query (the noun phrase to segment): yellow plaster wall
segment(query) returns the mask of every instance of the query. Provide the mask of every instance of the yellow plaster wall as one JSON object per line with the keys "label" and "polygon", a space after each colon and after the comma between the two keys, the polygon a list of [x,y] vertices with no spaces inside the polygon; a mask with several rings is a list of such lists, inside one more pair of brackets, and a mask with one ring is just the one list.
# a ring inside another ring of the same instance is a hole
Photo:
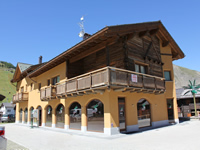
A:
{"label": "yellow plaster wall", "polygon": [[[174,98],[175,118],[176,119],[178,118],[176,98],[175,89],[175,85],[173,73],[172,57],[167,55],[162,55],[161,57],[163,64],[163,70],[171,71],[171,76],[173,81],[166,81],[166,93],[158,95],[145,93],[116,92],[112,90],[107,90],[102,94],[93,94],[63,99],[56,99],[48,101],[40,101],[40,92],[38,89],[38,83],[41,83],[42,88],[47,87],[47,80],[52,78],[60,74],[60,81],[65,80],[66,66],[65,62],[57,66],[42,74],[35,78],[31,78],[38,82],[36,83],[31,80],[26,78],[19,82],[19,87],[24,86],[24,88],[27,83],[29,86],[29,99],[27,103],[22,102],[17,104],[16,110],[18,110],[23,107],[23,111],[28,104],[28,110],[33,106],[35,109],[39,106],[43,107],[42,108],[42,122],[45,123],[46,121],[45,114],[46,116],[46,106],[51,105],[53,109],[52,124],[56,124],[55,110],[59,103],[64,104],[65,110],[65,125],[69,125],[69,109],[70,105],[74,102],[79,102],[82,108],[82,126],[87,126],[87,122],[86,109],[87,105],[91,100],[96,99],[100,100],[104,105],[104,128],[111,128],[111,124],[113,124],[113,127],[119,127],[119,122],[118,101],[118,97],[125,97],[126,117],[126,126],[138,124],[137,119],[137,103],[140,99],[144,98],[144,99],[148,100],[151,106],[151,121],[153,122],[157,121],[168,120],[167,107],[167,98]],[[161,45],[161,53],[171,54],[171,48],[167,47],[163,48]],[[30,84],[33,83],[35,87],[30,92]],[[16,116],[16,120],[19,120],[19,111],[16,111]],[[30,111],[28,111],[28,117],[28,121],[30,121]]]}
{"label": "yellow plaster wall", "polygon": [[153,122],[157,121],[166,120],[168,119],[167,113],[168,112],[163,110],[167,110],[166,100],[165,99],[164,94],[156,95],[155,94],[141,93],[120,92],[116,92],[111,90],[110,93],[110,98],[109,102],[110,106],[111,122],[111,124],[112,122],[114,127],[119,127],[119,117],[118,102],[118,98],[120,97],[124,97],[125,99],[125,106],[126,122],[126,126],[139,124],[138,123],[137,112],[137,102],[141,99],[145,99],[150,103],[151,109],[151,121]]}
{"label": "yellow plaster wall", "polygon": [[[178,119],[178,114],[177,105],[176,94],[175,81],[173,68],[172,59],[171,53],[172,55],[171,48],[170,46],[162,47],[162,45],[160,45],[161,53],[166,54],[170,54],[168,55],[161,55],[162,62],[164,63],[163,68],[163,74],[164,76],[164,71],[171,71],[171,77],[172,81],[166,81],[166,88],[165,97],[166,101],[167,101],[167,99],[173,99],[174,105],[174,118],[177,119]],[[168,103],[166,102],[166,104]]]}
{"label": "yellow plaster wall", "polygon": [[[29,97],[28,102],[23,102],[17,103],[19,106],[18,110],[16,107],[16,116],[19,116],[19,112],[20,108],[24,108],[23,111],[25,108],[23,107],[27,107],[28,111],[28,121],[30,121],[30,113],[29,109],[32,107],[34,107],[35,110],[39,105],[40,107],[41,105],[42,109],[46,107],[48,103],[40,100],[40,92],[38,89],[38,85],[40,82],[42,87],[46,87],[47,85],[47,80],[57,76],[60,75],[60,81],[64,80],[65,78],[66,68],[66,64],[65,62],[55,67],[40,75],[38,77],[32,78],[31,79],[27,77],[18,82],[17,86],[19,90],[18,92],[21,92],[21,87],[24,87],[24,92],[25,90],[26,85],[28,85],[28,87],[27,92],[29,93]],[[60,103],[60,100],[57,100],[50,102],[54,104],[51,105],[54,106],[59,103]],[[33,89],[31,89],[31,82],[33,85]],[[45,118],[41,117],[43,118],[42,121],[46,121]],[[19,119],[19,117],[15,119],[18,121]],[[46,111],[42,111],[43,115],[45,112]],[[64,106],[64,101],[62,101],[63,103]]]}

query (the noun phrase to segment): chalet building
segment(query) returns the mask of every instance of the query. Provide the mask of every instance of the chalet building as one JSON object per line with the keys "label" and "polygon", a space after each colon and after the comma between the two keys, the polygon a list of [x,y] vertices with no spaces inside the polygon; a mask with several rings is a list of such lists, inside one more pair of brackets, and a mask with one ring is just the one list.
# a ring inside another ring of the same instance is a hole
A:
{"label": "chalet building", "polygon": [[[188,117],[195,116],[195,113],[194,102],[192,93],[190,92],[186,94],[185,93],[189,90],[182,88],[178,88],[180,89],[176,89],[177,100],[178,106],[178,112],[180,117]],[[199,113],[200,111],[200,92],[197,92],[195,96],[196,100],[196,108]]]}
{"label": "chalet building", "polygon": [[[31,65],[18,63],[15,73],[11,82],[17,82],[17,91],[13,98],[13,102],[16,103],[16,123],[23,123],[30,124],[33,110],[38,110],[38,114],[39,126],[51,128],[63,128],[63,130],[80,130],[80,132],[95,131],[110,135],[122,132],[130,132],[153,128],[168,125],[170,121],[178,122],[178,116],[174,75],[173,70],[172,61],[184,58],[184,54],[160,21],[143,23],[111,26],[107,26],[96,33],[92,35],[87,34],[87,38],[49,61],[43,64],[40,57],[40,63],[36,65]],[[168,103],[172,104],[169,112]]]}

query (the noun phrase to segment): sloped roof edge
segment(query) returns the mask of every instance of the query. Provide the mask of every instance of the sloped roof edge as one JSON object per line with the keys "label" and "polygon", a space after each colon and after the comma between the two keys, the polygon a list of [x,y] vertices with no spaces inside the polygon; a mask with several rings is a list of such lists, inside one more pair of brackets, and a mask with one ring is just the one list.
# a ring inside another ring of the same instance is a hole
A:
{"label": "sloped roof edge", "polygon": [[91,36],[87,39],[80,42],[70,48],[59,55],[53,58],[45,64],[44,64],[40,66],[36,69],[27,75],[30,77],[34,77],[38,75],[37,73],[40,71],[44,70],[45,73],[45,67],[51,66],[52,69],[54,67],[58,64],[55,64],[55,62],[62,58],[62,59],[64,58],[72,52],[78,48],[90,42],[94,39],[101,35],[102,36],[109,36],[109,31],[111,31],[116,28],[123,27],[121,28],[128,26],[133,26],[138,27],[141,25],[143,25],[148,31],[148,27],[150,26],[154,26],[160,29],[161,31],[164,35],[169,41],[171,45],[176,51],[178,53],[179,57],[175,58],[178,59],[182,58],[185,56],[178,45],[169,33],[164,26],[161,21],[156,21],[152,22],[147,22],[132,24],[127,24],[119,25],[109,26],[105,27]]}

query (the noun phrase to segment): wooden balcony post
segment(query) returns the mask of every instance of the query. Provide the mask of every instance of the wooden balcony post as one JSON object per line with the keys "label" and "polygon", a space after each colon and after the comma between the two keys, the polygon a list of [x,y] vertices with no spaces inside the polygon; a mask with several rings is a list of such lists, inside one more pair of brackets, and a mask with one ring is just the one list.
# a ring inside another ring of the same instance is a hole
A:
{"label": "wooden balcony post", "polygon": [[65,92],[67,96],[67,92],[68,88],[67,87],[68,81],[66,81],[65,84],[66,88],[65,86]]}
{"label": "wooden balcony post", "polygon": [[127,73],[127,87],[129,87],[129,73]]}
{"label": "wooden balcony post", "polygon": [[155,90],[157,89],[156,78],[154,78]]}
{"label": "wooden balcony post", "polygon": [[111,79],[110,74],[110,68],[108,66],[107,70],[108,76],[108,86],[110,86],[110,77]]}
{"label": "wooden balcony post", "polygon": [[145,88],[144,77],[144,75],[142,75],[142,84],[143,84],[142,88]]}
{"label": "wooden balcony post", "polygon": [[90,90],[92,87],[92,74],[90,72]]}
{"label": "wooden balcony post", "polygon": [[76,93],[78,90],[78,79],[76,77]]}

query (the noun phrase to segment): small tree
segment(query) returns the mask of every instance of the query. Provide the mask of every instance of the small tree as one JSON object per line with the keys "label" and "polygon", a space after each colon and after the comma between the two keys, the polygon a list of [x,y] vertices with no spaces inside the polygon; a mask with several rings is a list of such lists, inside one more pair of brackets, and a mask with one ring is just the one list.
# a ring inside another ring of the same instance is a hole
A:
{"label": "small tree", "polygon": [[196,85],[195,81],[196,82],[194,79],[193,84],[192,83],[189,79],[189,83],[188,86],[185,86],[182,88],[187,89],[189,90],[183,94],[185,95],[190,92],[191,92],[193,96],[194,106],[195,112],[195,116],[197,116],[196,103],[195,94],[196,96],[197,91],[200,92],[199,87],[200,89],[200,85]]}

